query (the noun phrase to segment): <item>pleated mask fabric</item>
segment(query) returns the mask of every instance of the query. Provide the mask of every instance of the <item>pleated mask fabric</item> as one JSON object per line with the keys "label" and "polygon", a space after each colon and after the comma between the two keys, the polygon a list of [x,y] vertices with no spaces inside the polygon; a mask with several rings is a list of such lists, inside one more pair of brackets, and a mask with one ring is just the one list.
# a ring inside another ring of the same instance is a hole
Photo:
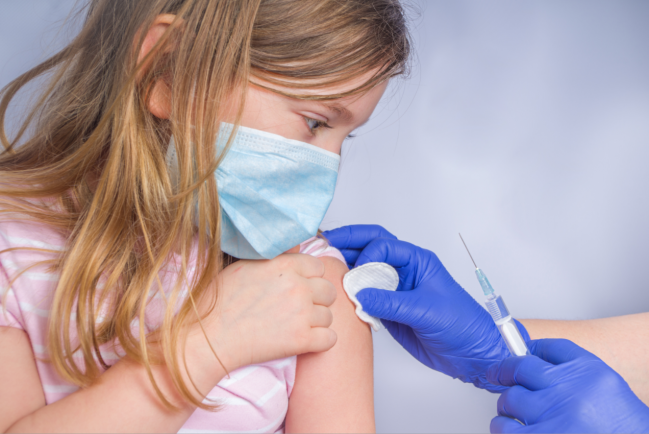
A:
{"label": "pleated mask fabric", "polygon": [[[215,173],[222,215],[221,249],[234,257],[242,259],[271,259],[315,236],[334,195],[340,161],[340,156],[310,144],[285,138],[275,134],[240,126],[228,151]],[[222,152],[234,127],[232,124],[222,123],[216,145],[218,154]],[[178,167],[173,140],[166,158],[171,170]]]}

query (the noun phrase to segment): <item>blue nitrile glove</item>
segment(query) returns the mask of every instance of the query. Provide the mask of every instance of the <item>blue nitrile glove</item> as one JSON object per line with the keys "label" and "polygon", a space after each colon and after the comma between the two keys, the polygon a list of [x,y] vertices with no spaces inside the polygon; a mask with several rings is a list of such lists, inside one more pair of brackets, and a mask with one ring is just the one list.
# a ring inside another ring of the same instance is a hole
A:
{"label": "blue nitrile glove", "polygon": [[[489,366],[511,355],[492,319],[485,309],[455,282],[434,253],[399,240],[380,226],[347,226],[323,234],[342,252],[350,266],[359,266],[369,262],[385,262],[396,268],[400,281],[397,292],[388,291],[371,288],[361,290],[356,296],[368,314],[380,318],[392,336],[411,354],[426,366],[479,387],[495,392],[501,392],[507,388],[489,383],[486,379],[486,372]],[[522,325],[518,324],[523,338],[528,342],[529,336]]]}
{"label": "blue nitrile glove", "polygon": [[[548,433],[571,432],[580,433],[603,432],[614,433],[649,432],[649,409],[632,391],[623,378],[599,358],[568,340],[560,339],[545,339],[531,342],[528,349],[535,355],[506,359],[489,367],[487,379],[495,384],[512,387],[500,396],[498,403],[498,415],[491,421],[491,432],[537,432]],[[518,419],[523,425],[512,418]]]}

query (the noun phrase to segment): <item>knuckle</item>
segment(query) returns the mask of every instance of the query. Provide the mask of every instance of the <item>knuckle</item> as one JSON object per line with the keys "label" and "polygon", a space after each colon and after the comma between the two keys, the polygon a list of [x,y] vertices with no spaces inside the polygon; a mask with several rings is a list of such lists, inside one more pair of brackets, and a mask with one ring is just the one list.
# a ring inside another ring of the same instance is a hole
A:
{"label": "knuckle", "polygon": [[509,389],[502,394],[501,394],[497,401],[497,411],[500,416],[504,415],[504,409],[506,405],[507,395],[509,391]]}
{"label": "knuckle", "polygon": [[334,303],[337,297],[338,293],[338,291],[335,285],[331,282],[323,278],[324,282],[324,290],[327,297],[327,300],[330,301],[328,305],[329,306]]}
{"label": "knuckle", "polygon": [[605,365],[605,369],[600,368],[596,370],[595,368],[592,376],[595,377],[595,384],[598,389],[605,390],[614,390],[620,387],[623,382],[622,378],[614,371]]}
{"label": "knuckle", "polygon": [[273,260],[275,264],[279,269],[283,269],[283,270],[287,269],[292,268],[292,267],[294,263],[294,258],[290,255],[283,254],[274,259]]}
{"label": "knuckle", "polygon": [[334,318],[333,314],[331,310],[327,308],[325,308],[324,317],[325,315],[325,321],[326,327],[330,327],[333,322]]}
{"label": "knuckle", "polygon": [[309,256],[308,257],[312,262],[314,269],[318,269],[319,270],[316,275],[318,277],[323,277],[326,271],[326,268],[324,262],[318,258]]}
{"label": "knuckle", "polygon": [[330,329],[326,329],[329,330],[329,342],[330,348],[337,344],[335,343],[338,342],[338,334],[334,331]]}
{"label": "knuckle", "polygon": [[295,336],[295,341],[300,349],[303,351],[309,348],[311,344],[312,340],[311,333],[309,328],[302,327],[297,330]]}
{"label": "knuckle", "polygon": [[498,410],[498,414],[502,416],[509,416],[509,410],[512,404],[516,402],[520,399],[522,388],[521,386],[513,386],[507,390],[499,397],[497,405]]}
{"label": "knuckle", "polygon": [[327,350],[333,347],[337,342],[337,335],[335,331],[331,329],[328,328],[324,330],[326,331],[325,335],[325,346]]}

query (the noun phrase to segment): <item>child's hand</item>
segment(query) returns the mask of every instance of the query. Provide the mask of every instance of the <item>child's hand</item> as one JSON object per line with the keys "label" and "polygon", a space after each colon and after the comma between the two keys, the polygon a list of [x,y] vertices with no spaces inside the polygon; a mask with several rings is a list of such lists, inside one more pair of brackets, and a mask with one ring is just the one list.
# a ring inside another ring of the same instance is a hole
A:
{"label": "child's hand", "polygon": [[[335,332],[328,328],[334,319],[329,308],[336,299],[336,290],[333,284],[323,278],[325,266],[319,259],[303,254],[284,254],[272,260],[256,261],[241,260],[225,268],[220,275],[217,306],[203,322],[210,341],[227,369],[232,370],[242,366],[274,360],[304,353],[325,351],[333,347],[337,338]],[[217,363],[198,324],[191,332],[188,338],[188,357],[201,358],[200,366],[213,366]]]}

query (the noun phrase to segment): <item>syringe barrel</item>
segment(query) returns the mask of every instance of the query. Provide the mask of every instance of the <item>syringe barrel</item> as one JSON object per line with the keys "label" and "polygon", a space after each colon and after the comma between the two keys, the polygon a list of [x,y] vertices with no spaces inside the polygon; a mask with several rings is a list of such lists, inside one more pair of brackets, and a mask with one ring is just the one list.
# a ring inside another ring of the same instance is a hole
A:
{"label": "syringe barrel", "polygon": [[490,314],[495,322],[503,318],[510,316],[510,314],[502,297],[493,293],[487,296],[485,304]]}
{"label": "syringe barrel", "polygon": [[507,346],[511,354],[515,356],[520,356],[529,355],[530,353],[523,338],[522,337],[514,320],[511,316],[502,297],[493,294],[487,297],[486,304],[488,310]]}

